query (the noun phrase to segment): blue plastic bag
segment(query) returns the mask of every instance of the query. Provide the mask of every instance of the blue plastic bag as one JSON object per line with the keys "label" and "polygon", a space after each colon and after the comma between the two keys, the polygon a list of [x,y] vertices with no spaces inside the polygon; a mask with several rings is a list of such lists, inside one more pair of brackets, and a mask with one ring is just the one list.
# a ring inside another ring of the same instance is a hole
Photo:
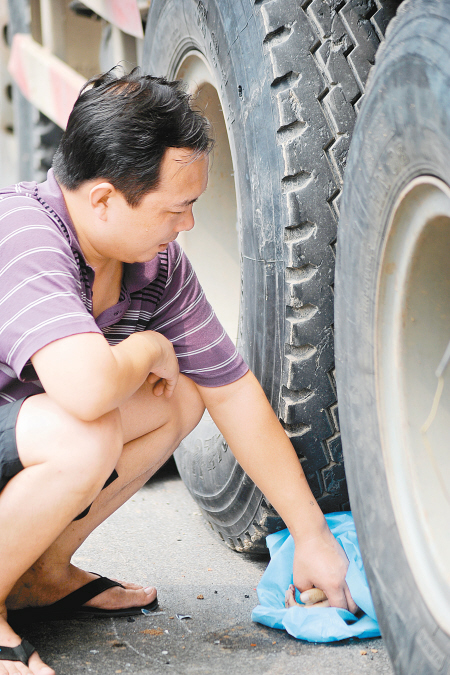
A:
{"label": "blue plastic bag", "polygon": [[294,542],[287,529],[267,536],[267,543],[271,556],[271,560],[257,588],[258,596],[260,604],[252,611],[252,620],[274,628],[284,629],[294,637],[312,642],[331,642],[353,637],[366,638],[381,636],[362,561],[353,518],[350,512],[339,512],[325,516],[332,533],[345,550],[349,563],[346,580],[354,600],[364,613],[361,618],[357,618],[349,611],[338,608],[307,608],[296,606],[286,609],[284,604],[286,591],[293,580]]}

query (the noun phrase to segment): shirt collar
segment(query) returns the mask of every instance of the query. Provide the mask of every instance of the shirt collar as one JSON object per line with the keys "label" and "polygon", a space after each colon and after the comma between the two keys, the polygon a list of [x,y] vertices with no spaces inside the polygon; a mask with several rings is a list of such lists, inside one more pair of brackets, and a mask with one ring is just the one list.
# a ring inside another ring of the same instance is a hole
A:
{"label": "shirt collar", "polygon": [[[80,246],[75,228],[68,212],[64,197],[59,185],[54,175],[53,169],[49,169],[46,181],[37,185],[38,195],[56,213],[66,226],[70,241],[69,242],[71,246],[77,249],[80,254],[84,257],[83,253]],[[140,263],[124,263],[124,269],[123,282],[129,293],[141,290],[150,283],[155,280],[158,275],[160,262],[159,256],[156,256],[152,261]]]}

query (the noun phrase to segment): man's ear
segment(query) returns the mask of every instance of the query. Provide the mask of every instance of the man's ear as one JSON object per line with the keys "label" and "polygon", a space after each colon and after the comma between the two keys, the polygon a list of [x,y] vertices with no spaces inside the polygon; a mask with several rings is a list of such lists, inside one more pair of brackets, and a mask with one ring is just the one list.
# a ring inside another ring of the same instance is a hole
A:
{"label": "man's ear", "polygon": [[101,220],[106,221],[108,217],[108,210],[111,198],[115,196],[117,192],[113,185],[107,182],[103,182],[97,184],[89,190],[89,198],[90,204],[97,218]]}

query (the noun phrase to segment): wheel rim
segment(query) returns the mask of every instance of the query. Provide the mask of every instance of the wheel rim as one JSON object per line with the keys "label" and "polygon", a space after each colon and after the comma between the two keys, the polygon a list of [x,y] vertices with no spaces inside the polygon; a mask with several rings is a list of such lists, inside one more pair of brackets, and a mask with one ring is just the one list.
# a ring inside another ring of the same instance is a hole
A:
{"label": "wheel rim", "polygon": [[443,630],[450,633],[450,540],[448,524],[450,517],[450,366],[444,372],[444,386],[434,419],[424,435],[423,426],[430,415],[438,384],[436,373],[450,339],[450,188],[437,178],[423,176],[413,180],[401,193],[393,210],[388,227],[378,286],[375,342],[377,394],[383,452],[389,489],[397,525],[411,570],[429,610]]}
{"label": "wheel rim", "polygon": [[211,122],[214,130],[215,143],[209,176],[208,189],[194,208],[195,226],[191,232],[180,234],[179,241],[191,261],[208,299],[214,308],[219,319],[230,337],[236,342],[238,337],[240,289],[240,261],[237,225],[237,203],[232,159],[227,131],[215,80],[203,55],[198,50],[191,50],[186,53],[174,70],[174,77],[187,83],[189,93],[194,97],[196,105]]}

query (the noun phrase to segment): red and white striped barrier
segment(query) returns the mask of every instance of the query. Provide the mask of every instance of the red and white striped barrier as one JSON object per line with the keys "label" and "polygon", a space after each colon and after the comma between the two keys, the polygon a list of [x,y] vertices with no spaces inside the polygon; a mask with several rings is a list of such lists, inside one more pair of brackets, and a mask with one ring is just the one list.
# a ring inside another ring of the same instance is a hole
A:
{"label": "red and white striped barrier", "polygon": [[144,38],[141,17],[137,0],[83,0],[83,3],[104,19],[118,27],[124,32],[138,38]]}
{"label": "red and white striped barrier", "polygon": [[16,34],[13,40],[8,68],[15,81],[26,98],[54,122],[64,129],[73,106],[81,88],[86,80],[80,74],[35,41],[27,34]]}
{"label": "red and white striped barrier", "polygon": [[[85,82],[85,78],[37,42],[28,34],[15,34],[12,45],[10,60],[8,66],[9,71],[24,95],[31,103],[59,126],[65,129],[70,112],[81,88]],[[144,37],[140,12],[137,0],[83,0],[84,4],[123,32],[139,38]]]}

